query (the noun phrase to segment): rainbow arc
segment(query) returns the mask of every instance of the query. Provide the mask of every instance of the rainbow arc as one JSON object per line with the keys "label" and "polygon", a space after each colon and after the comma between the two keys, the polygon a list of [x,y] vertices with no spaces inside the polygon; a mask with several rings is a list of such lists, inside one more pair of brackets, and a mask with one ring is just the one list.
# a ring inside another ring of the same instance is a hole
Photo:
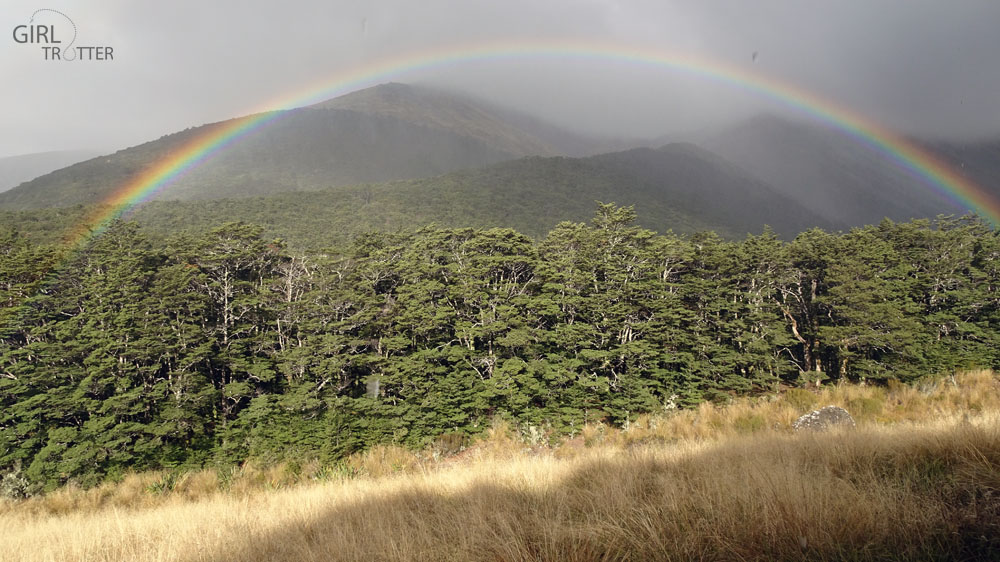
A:
{"label": "rainbow arc", "polygon": [[98,210],[82,222],[71,237],[70,242],[76,244],[101,231],[114,219],[168,187],[174,181],[250,133],[285,115],[286,111],[419,71],[471,62],[548,58],[592,60],[649,67],[654,70],[683,73],[744,90],[825,122],[866,147],[885,156],[926,186],[962,206],[973,210],[994,224],[1000,224],[1000,202],[926,149],[847,108],[796,86],[736,65],[688,53],[668,52],[647,48],[577,41],[529,41],[520,40],[434,48],[385,59],[336,74],[268,105],[259,112],[212,126],[129,180],[103,201]]}

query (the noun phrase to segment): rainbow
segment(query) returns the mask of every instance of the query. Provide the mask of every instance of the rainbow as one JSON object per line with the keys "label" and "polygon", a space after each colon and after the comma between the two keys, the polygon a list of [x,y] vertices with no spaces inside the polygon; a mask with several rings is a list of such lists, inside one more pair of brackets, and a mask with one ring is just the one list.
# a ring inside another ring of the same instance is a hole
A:
{"label": "rainbow", "polygon": [[266,105],[266,109],[246,116],[216,124],[132,178],[113,192],[94,213],[83,221],[73,238],[78,242],[104,230],[110,222],[169,186],[174,181],[248,134],[279,118],[289,110],[419,71],[461,63],[540,58],[597,60],[677,71],[744,90],[825,122],[869,148],[888,157],[903,169],[949,199],[975,211],[996,225],[1000,223],[1000,202],[925,149],[848,109],[799,87],[749,70],[745,67],[688,53],[666,52],[652,48],[599,43],[592,41],[542,41],[518,40],[434,48],[385,59],[334,75],[297,93]]}

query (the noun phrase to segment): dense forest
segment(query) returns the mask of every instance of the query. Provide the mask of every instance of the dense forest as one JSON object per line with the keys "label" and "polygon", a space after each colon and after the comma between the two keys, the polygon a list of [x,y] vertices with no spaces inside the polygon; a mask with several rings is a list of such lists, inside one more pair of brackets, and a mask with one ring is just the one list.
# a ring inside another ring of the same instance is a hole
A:
{"label": "dense forest", "polygon": [[635,415],[776,390],[781,385],[811,385],[839,381],[908,381],[966,367],[1000,367],[1000,239],[989,225],[974,217],[883,223],[839,234],[812,229],[785,243],[769,231],[732,242],[707,231],[689,236],[659,235],[634,225],[634,210],[601,203],[591,224],[563,222],[537,241],[512,229],[426,228],[404,233],[370,233],[332,250],[302,254],[262,235],[262,227],[232,222],[203,235],[184,234],[154,243],[135,222],[117,222],[75,249],[33,242],[9,229],[0,238],[0,473],[17,470],[37,489],[49,489],[71,480],[85,486],[134,470],[311,458],[331,462],[376,443],[391,442],[420,447],[447,433],[459,437],[482,431],[495,416],[565,434],[595,420],[619,425]]}
{"label": "dense forest", "polygon": [[[433,223],[443,227],[509,227],[534,238],[542,238],[562,220],[587,221],[593,213],[593,201],[613,198],[643,210],[637,224],[661,232],[669,230],[687,235],[710,229],[723,237],[742,237],[768,223],[781,238],[790,238],[807,228],[847,228],[864,223],[846,222],[834,223],[748,176],[738,168],[691,144],[675,143],[656,149],[637,149],[587,158],[528,157],[479,168],[457,171],[438,176],[381,183],[318,187],[313,191],[286,191],[254,196],[249,189],[239,198],[223,192],[223,198],[213,199],[211,185],[202,186],[203,200],[152,200],[130,209],[126,219],[136,221],[155,245],[179,231],[208,231],[225,221],[240,221],[262,226],[264,237],[282,237],[290,251],[312,253],[327,247],[348,245],[358,234],[373,231],[409,230]],[[70,229],[88,220],[87,216],[103,216],[116,210],[97,204],[14,210],[0,202],[0,229],[14,225],[33,242],[57,242]],[[919,213],[908,213],[902,216],[926,216]]]}

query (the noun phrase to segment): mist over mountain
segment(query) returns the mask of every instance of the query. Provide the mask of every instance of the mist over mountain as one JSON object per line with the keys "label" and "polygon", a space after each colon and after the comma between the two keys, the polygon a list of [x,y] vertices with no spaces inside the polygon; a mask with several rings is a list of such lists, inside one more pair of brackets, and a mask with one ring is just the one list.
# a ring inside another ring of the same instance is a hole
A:
{"label": "mist over mountain", "polygon": [[143,207],[134,218],[162,234],[185,229],[206,230],[217,224],[219,216],[268,226],[270,234],[286,239],[295,246],[333,245],[364,231],[409,229],[432,223],[442,226],[512,227],[532,236],[543,236],[560,221],[586,222],[591,218],[597,201],[636,206],[639,224],[659,232],[673,231],[686,234],[709,229],[734,238],[761,231],[765,223],[787,237],[814,226],[828,226],[821,217],[796,203],[783,201],[781,195],[734,166],[720,163],[718,157],[692,145],[673,144],[655,150],[644,148],[580,159],[563,157],[530,157],[431,178],[372,185],[349,186],[308,193],[287,193],[252,199],[187,202],[159,202]]}
{"label": "mist over mountain", "polygon": [[[154,199],[201,199],[254,196],[287,191],[312,190],[338,186],[432,176],[456,170],[482,166],[524,156],[586,153],[600,144],[516,112],[500,110],[487,103],[475,103],[470,97],[427,88],[390,83],[377,86],[312,106],[296,109],[249,133],[157,194]],[[148,166],[163,159],[219,124],[196,127],[45,175],[0,196],[0,206],[14,210],[99,202]]]}
{"label": "mist over mountain", "polygon": [[87,150],[68,150],[25,154],[0,158],[0,192],[8,190],[22,183],[48,173],[85,160],[98,156],[100,152]]}
{"label": "mist over mountain", "polygon": [[519,156],[586,156],[634,146],[629,141],[589,137],[554,125],[532,115],[501,106],[484,99],[458,92],[422,85],[412,85],[391,82],[334,98],[311,106],[315,108],[344,109],[366,114],[397,118],[408,123],[446,131],[479,140],[488,145]]}
{"label": "mist over mountain", "polygon": [[[197,199],[253,196],[285,191],[308,190],[334,186],[436,175],[456,169],[493,163],[519,156],[462,135],[415,125],[394,118],[359,114],[354,111],[304,108],[291,112],[265,127],[252,132],[231,147],[179,179],[153,198],[158,199]],[[0,195],[0,206],[21,209],[97,202],[106,198],[117,187],[125,184],[147,167],[166,158],[190,140],[206,132],[202,126],[53,172]]]}
{"label": "mist over mountain", "polygon": [[[741,238],[748,233],[760,233],[766,223],[787,239],[812,226],[829,226],[819,215],[783,197],[736,166],[727,163],[711,153],[691,144],[672,144],[656,149],[642,148],[585,158],[533,156],[429,178],[328,188],[316,191],[276,193],[260,197],[149,202],[130,216],[154,235],[164,238],[181,231],[205,232],[220,225],[220,221],[241,221],[265,226],[268,236],[283,239],[293,248],[314,250],[343,244],[364,232],[408,230],[431,224],[443,227],[511,227],[530,236],[543,237],[561,221],[588,222],[598,201],[635,206],[641,226],[663,233],[669,230],[685,235],[710,229],[726,237]],[[87,212],[85,207],[0,212],[0,224],[28,226],[36,241],[58,240],[60,228],[76,223]]]}
{"label": "mist over mountain", "polygon": [[[698,144],[674,141],[658,147],[621,147],[629,141],[588,137],[472,96],[431,87],[388,83],[287,112],[239,139],[155,195],[154,201],[199,201],[192,205],[152,205],[135,215],[164,231],[239,219],[274,226],[275,234],[316,242],[296,233],[307,223],[312,230],[334,225],[343,235],[377,229],[410,228],[433,221],[454,226],[509,226],[540,236],[561,220],[587,220],[596,200],[636,206],[642,224],[654,230],[688,232],[708,228],[734,237],[761,230],[767,224],[786,237],[809,228],[846,229],[890,218],[896,220],[964,213],[965,209],[912,176],[884,154],[829,127],[765,114],[707,134],[691,134]],[[143,171],[219,125],[210,124],[181,131],[147,143],[56,170],[0,195],[0,209],[19,210],[96,204]],[[926,144],[975,180],[996,186],[999,141]],[[272,209],[277,219],[262,211]]]}
{"label": "mist over mountain", "polygon": [[705,146],[766,182],[788,198],[810,208],[841,228],[876,223],[885,217],[897,220],[935,216],[939,214],[962,214],[967,211],[936,191],[932,190],[901,168],[886,155],[833,129],[810,123],[795,121],[769,114],[764,114],[713,133],[702,141]]}
{"label": "mist over mountain", "polygon": [[660,203],[683,211],[686,215],[696,217],[717,231],[739,235],[760,231],[764,225],[770,226],[780,233],[790,236],[812,227],[830,228],[835,225],[804,205],[788,199],[781,193],[744,170],[711,152],[691,143],[672,143],[656,149],[640,148],[618,153],[595,156],[591,160],[615,170],[639,185],[647,186],[660,199]]}

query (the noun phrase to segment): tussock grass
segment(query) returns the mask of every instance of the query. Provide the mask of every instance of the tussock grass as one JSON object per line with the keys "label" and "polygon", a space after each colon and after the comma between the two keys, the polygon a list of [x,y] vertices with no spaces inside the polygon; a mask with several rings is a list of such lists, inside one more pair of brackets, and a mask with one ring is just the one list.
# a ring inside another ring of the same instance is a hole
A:
{"label": "tussock grass", "polygon": [[[44,497],[0,505],[0,560],[526,560],[799,560],[989,559],[1000,553],[1000,392],[992,372],[970,373],[920,388],[841,386],[815,392],[816,402],[795,391],[773,399],[739,400],[728,406],[704,405],[696,410],[640,418],[625,431],[592,424],[573,437],[543,447],[520,437],[523,432],[499,421],[483,440],[450,457],[383,446],[354,457],[333,471],[317,465],[246,466],[227,474],[206,471],[186,475],[142,474],[94,490],[63,489]],[[843,405],[859,419],[858,430],[815,434],[794,434],[787,428],[802,411],[829,404]]]}

